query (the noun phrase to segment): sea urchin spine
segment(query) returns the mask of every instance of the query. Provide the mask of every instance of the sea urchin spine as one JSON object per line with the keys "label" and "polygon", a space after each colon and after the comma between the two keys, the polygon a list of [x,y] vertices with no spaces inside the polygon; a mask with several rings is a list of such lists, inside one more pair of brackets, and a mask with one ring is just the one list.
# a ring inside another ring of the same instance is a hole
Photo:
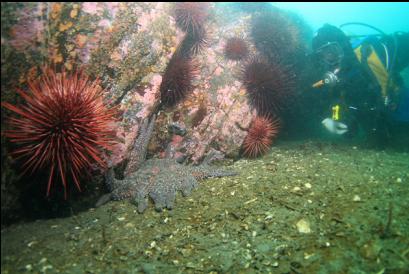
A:
{"label": "sea urchin spine", "polygon": [[203,27],[201,27],[195,32],[187,32],[183,40],[179,46],[177,50],[178,54],[182,54],[187,57],[193,56],[198,54],[204,50],[208,45],[208,37],[206,31]]}

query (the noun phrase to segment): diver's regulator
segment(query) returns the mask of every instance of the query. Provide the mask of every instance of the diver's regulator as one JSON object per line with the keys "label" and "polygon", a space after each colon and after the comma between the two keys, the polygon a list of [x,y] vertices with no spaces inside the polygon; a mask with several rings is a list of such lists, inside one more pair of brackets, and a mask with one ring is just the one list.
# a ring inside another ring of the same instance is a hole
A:
{"label": "diver's regulator", "polygon": [[313,88],[319,88],[323,86],[327,86],[332,87],[336,85],[340,81],[337,75],[340,70],[339,68],[338,68],[333,71],[334,72],[330,71],[326,72],[324,75],[323,79],[317,82],[312,85]]}

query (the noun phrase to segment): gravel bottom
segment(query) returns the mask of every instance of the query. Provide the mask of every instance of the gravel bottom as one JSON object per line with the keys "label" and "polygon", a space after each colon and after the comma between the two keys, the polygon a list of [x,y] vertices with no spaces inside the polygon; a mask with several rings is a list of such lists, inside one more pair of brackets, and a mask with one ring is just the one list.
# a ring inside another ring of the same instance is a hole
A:
{"label": "gravel bottom", "polygon": [[134,205],[128,201],[111,202],[97,209],[93,208],[68,218],[41,220],[29,223],[12,225],[1,231],[1,273],[258,273],[405,273],[409,267],[409,154],[400,152],[369,150],[349,145],[337,145],[319,142],[288,142],[277,144],[265,157],[254,160],[241,160],[231,163],[230,167],[240,172],[238,176],[203,181],[189,197],[178,195],[174,209],[170,211],[156,212],[151,204],[144,214],[138,214]]}

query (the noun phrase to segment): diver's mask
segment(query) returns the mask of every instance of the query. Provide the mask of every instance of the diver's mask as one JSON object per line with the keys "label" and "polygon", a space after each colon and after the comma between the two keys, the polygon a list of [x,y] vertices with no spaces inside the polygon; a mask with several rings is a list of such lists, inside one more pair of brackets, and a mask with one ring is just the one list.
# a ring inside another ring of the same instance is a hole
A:
{"label": "diver's mask", "polygon": [[317,54],[319,60],[320,60],[327,66],[328,66],[327,70],[332,70],[336,67],[339,67],[344,56],[344,52],[342,48],[338,42],[327,42],[327,43],[318,48],[315,53]]}
{"label": "diver's mask", "polygon": [[339,81],[338,74],[340,70],[341,62],[344,56],[344,52],[342,48],[338,42],[327,42],[327,43],[318,48],[315,52],[317,58],[323,63],[324,69],[328,71],[324,74],[323,79],[313,84],[313,87],[316,88],[324,86],[329,86],[331,87],[336,85]]}

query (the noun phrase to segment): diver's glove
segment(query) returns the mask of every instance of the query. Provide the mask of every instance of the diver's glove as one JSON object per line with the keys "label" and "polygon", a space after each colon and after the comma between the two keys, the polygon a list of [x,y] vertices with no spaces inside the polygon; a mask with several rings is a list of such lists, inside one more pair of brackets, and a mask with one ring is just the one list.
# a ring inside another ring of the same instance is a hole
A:
{"label": "diver's glove", "polygon": [[326,129],[330,132],[334,134],[341,135],[347,132],[348,130],[348,126],[345,124],[334,120],[330,118],[327,118],[323,120],[322,123]]}

